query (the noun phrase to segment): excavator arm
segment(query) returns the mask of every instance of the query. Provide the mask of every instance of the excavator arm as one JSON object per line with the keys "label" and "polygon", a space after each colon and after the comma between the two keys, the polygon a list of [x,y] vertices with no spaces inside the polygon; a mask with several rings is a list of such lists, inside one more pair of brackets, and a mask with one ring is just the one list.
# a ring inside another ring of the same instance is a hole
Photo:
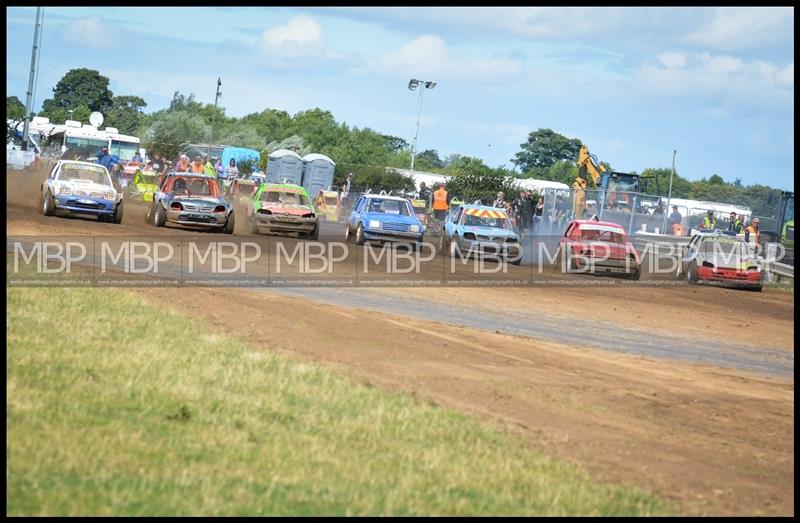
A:
{"label": "excavator arm", "polygon": [[590,154],[587,145],[581,145],[578,156],[577,164],[578,170],[578,175],[571,186],[575,190],[574,209],[574,214],[579,220],[582,216],[585,203],[585,192],[588,183],[588,179],[591,178],[595,189],[600,185],[603,171],[605,173],[605,168],[597,162],[595,157]]}

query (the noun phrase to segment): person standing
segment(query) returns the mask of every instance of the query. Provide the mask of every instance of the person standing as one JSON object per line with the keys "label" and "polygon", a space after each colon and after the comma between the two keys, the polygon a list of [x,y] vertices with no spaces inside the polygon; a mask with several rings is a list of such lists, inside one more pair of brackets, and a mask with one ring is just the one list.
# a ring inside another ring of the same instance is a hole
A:
{"label": "person standing", "polygon": [[430,191],[425,182],[421,182],[418,194],[418,198],[425,202],[426,211],[430,206]]}
{"label": "person standing", "polygon": [[433,194],[433,208],[434,218],[441,221],[445,219],[448,209],[448,194],[443,184],[440,184],[438,189]]}
{"label": "person standing", "polygon": [[731,211],[729,220],[728,231],[734,232],[735,234],[739,234],[744,231],[744,227],[742,223],[737,216],[735,211]]}
{"label": "person standing", "polygon": [[758,250],[760,243],[760,221],[758,217],[754,217],[750,225],[744,229],[745,240],[748,244],[750,241],[750,237],[754,236],[756,247]]}
{"label": "person standing", "polygon": [[529,232],[533,220],[534,206],[531,193],[532,192],[528,191],[523,195],[520,205],[520,227],[522,232],[526,234]]}
{"label": "person standing", "polygon": [[216,178],[217,176],[217,172],[214,166],[211,162],[209,157],[207,156],[205,157],[204,174],[210,177]]}
{"label": "person standing", "polygon": [[708,210],[706,215],[704,216],[703,223],[703,229],[716,229],[716,221],[713,210]]}
{"label": "person standing", "polygon": [[492,205],[492,207],[499,208],[505,208],[505,201],[504,194],[502,191],[497,193],[497,196]]}

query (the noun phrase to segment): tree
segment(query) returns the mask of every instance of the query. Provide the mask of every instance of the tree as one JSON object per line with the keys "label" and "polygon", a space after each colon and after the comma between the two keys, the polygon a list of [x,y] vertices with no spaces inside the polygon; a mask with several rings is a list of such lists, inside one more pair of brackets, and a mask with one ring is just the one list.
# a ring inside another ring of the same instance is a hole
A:
{"label": "tree", "polygon": [[520,145],[521,149],[511,161],[524,172],[534,167],[550,167],[562,160],[570,160],[575,162],[582,142],[578,139],[570,139],[549,129],[539,129],[530,133],[526,142]]}
{"label": "tree", "polygon": [[[113,104],[113,93],[108,89],[109,79],[95,70],[83,68],[69,70],[53,89],[54,96],[50,99],[46,99],[43,103],[42,115],[49,117],[51,121],[64,121],[67,111],[73,110],[77,113],[79,106],[85,106],[90,112],[97,111],[105,113],[109,111]],[[73,119],[78,119],[76,114],[73,114]]]}
{"label": "tree", "polygon": [[387,148],[392,152],[400,152],[404,150],[409,149],[409,144],[405,139],[398,137],[390,135],[380,135],[385,139]]}
{"label": "tree", "polygon": [[415,162],[419,170],[423,170],[440,169],[444,167],[444,161],[440,159],[437,151],[433,149],[428,149],[416,155]]}
{"label": "tree", "polygon": [[489,204],[498,192],[502,191],[507,195],[516,194],[519,190],[518,186],[509,175],[508,170],[501,168],[493,169],[485,165],[481,159],[469,157],[460,157],[457,164],[453,166],[456,175],[447,182],[446,187],[447,191],[454,196],[458,196],[469,202],[480,199]]}
{"label": "tree", "polygon": [[108,114],[105,119],[105,125],[117,128],[123,134],[133,134],[143,121],[143,114],[142,109],[148,105],[141,97],[135,96],[118,96],[112,98],[112,106]]}
{"label": "tree", "polygon": [[278,150],[285,149],[294,151],[302,157],[311,152],[310,148],[306,146],[303,138],[297,135],[293,135],[285,139],[284,139],[279,142],[273,141],[264,146],[268,154]]}
{"label": "tree", "polygon": [[144,134],[144,145],[153,155],[159,153],[169,159],[175,158],[185,144],[202,142],[207,139],[210,130],[201,117],[189,113],[185,111],[177,111],[168,113],[151,123]]}
{"label": "tree", "polygon": [[7,119],[18,120],[24,119],[25,115],[25,105],[15,96],[8,96],[7,99]]}

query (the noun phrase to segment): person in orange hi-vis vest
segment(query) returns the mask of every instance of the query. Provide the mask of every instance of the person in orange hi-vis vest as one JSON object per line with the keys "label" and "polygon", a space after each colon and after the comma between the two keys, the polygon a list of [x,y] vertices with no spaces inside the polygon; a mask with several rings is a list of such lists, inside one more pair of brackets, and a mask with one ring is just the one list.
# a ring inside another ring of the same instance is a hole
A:
{"label": "person in orange hi-vis vest", "polygon": [[448,203],[447,198],[448,194],[443,185],[440,185],[438,189],[433,194],[433,211],[434,217],[438,220],[443,220],[446,216],[448,208]]}

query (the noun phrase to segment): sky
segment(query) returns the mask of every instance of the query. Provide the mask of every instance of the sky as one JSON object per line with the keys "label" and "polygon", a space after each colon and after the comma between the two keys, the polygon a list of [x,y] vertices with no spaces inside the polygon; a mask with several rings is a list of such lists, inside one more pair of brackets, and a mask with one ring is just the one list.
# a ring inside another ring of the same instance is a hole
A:
{"label": "sky", "polygon": [[[217,77],[223,79],[221,103],[228,115],[237,117],[271,108],[294,113],[317,107],[332,112],[337,121],[414,141],[419,92],[407,89],[410,78],[438,82],[423,96],[417,150],[436,149],[442,158],[453,153],[483,158],[489,166],[507,166],[531,131],[544,127],[587,144],[592,153],[618,170],[640,172],[647,168],[670,167],[676,149],[676,171],[691,181],[718,174],[726,180],[793,190],[794,9],[790,7],[750,8],[574,8],[528,7],[355,8],[201,7],[183,8],[45,7],[42,44],[34,105],[36,111],[68,69],[83,67],[95,69],[108,78],[114,95],[138,95],[147,101],[146,113],[167,107],[175,91],[194,94],[199,102],[214,103]],[[28,83],[36,8],[10,6],[7,11],[7,91],[24,102]]]}

